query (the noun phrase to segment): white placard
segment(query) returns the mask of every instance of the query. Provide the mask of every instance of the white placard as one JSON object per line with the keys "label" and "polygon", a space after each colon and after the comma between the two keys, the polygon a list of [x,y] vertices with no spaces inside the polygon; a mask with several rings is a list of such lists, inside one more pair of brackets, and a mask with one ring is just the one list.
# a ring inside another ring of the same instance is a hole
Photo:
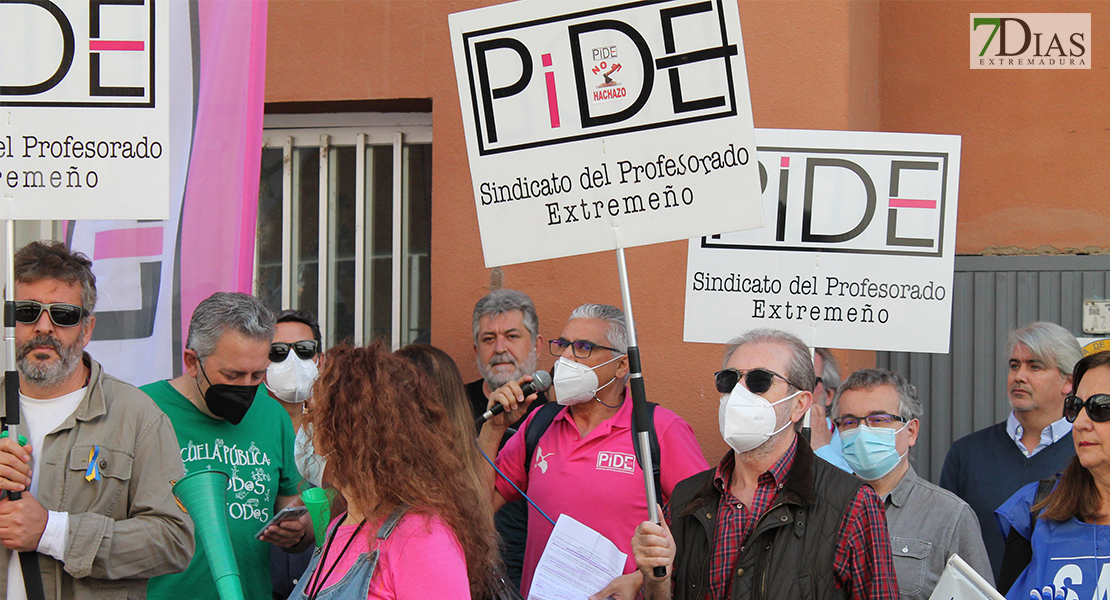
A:
{"label": "white placard", "polygon": [[960,137],[936,135],[759,129],[756,134],[767,226],[758,230],[691,239],[689,245],[684,337],[685,341],[722,343],[751,328],[770,327],[791,331],[812,347],[942,353],[948,352],[949,344],[960,152]]}
{"label": "white placard", "polygon": [[1005,600],[1004,596],[1000,593],[989,583],[956,554],[952,554],[931,595],[929,600]]}
{"label": "white placard", "polygon": [[53,0],[39,3],[0,3],[0,219],[163,219],[168,218],[169,190],[168,0],[149,0],[136,4],[90,2],[86,0]]}
{"label": "white placard", "polygon": [[596,2],[569,0],[557,2],[522,1],[454,14],[449,19],[465,133],[486,266],[518,263],[688,238],[714,231],[737,231],[762,225],[750,103],[737,4],[731,1],[661,0],[602,7]]}

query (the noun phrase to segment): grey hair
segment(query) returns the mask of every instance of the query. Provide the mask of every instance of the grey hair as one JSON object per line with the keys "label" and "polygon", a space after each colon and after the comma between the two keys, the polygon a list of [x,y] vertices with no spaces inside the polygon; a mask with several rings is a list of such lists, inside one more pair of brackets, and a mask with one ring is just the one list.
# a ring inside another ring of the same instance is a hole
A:
{"label": "grey hair", "polygon": [[778,343],[790,351],[791,355],[788,371],[785,375],[790,381],[792,386],[802,390],[812,392],[815,386],[815,377],[813,362],[809,349],[801,339],[794,335],[785,331],[768,328],[761,328],[748,331],[732,339],[727,344],[722,362],[722,368],[727,367],[728,363],[735,351],[745,344],[754,343]]}
{"label": "grey hair", "polygon": [[202,361],[212,354],[221,336],[228,330],[233,330],[251,339],[271,342],[276,331],[275,318],[272,312],[253,296],[237,292],[217,292],[201,302],[194,311],[191,317],[186,347],[195,351],[198,357]]}
{"label": "grey hair", "polygon": [[866,389],[871,389],[885,385],[890,385],[895,388],[899,398],[899,415],[907,421],[919,418],[923,413],[923,407],[918,397],[916,387],[898,373],[879,368],[859,369],[851,374],[838,390],[831,406],[831,415],[835,418],[839,416],[839,403],[842,394],[847,391]]}
{"label": "grey hair", "polygon": [[1075,364],[1082,356],[1082,352],[1075,336],[1060,325],[1049,322],[1035,322],[1025,327],[1012,331],[1008,335],[1006,350],[1007,358],[1012,355],[1017,343],[1020,343],[1028,348],[1035,358],[1056,369],[1065,376],[1071,376]]}
{"label": "grey hair", "polygon": [[834,392],[838,389],[841,384],[840,369],[839,363],[829,350],[824,348],[816,348],[814,352],[823,358],[822,372],[818,375],[821,379],[825,389]]}
{"label": "grey hair", "polygon": [[624,311],[612,305],[587,303],[580,306],[573,311],[567,321],[584,318],[601,320],[608,323],[607,339],[608,343],[622,354],[627,354],[628,340]]}
{"label": "grey hair", "polygon": [[474,343],[477,343],[480,329],[480,321],[482,317],[491,317],[515,310],[521,311],[523,318],[523,323],[529,334],[532,342],[535,343],[539,328],[538,317],[533,302],[527,294],[516,290],[508,289],[498,289],[490,292],[476,303],[473,312],[472,326]]}

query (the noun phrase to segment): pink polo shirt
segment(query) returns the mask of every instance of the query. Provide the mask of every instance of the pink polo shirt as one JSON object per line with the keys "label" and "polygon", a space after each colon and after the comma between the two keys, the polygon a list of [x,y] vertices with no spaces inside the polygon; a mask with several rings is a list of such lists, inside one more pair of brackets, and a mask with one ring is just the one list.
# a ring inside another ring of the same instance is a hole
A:
{"label": "pink polo shirt", "polygon": [[[614,416],[600,424],[583,439],[566,408],[561,410],[539,441],[534,453],[531,470],[524,469],[524,432],[537,411],[533,412],[497,456],[497,466],[554,521],[561,514],[566,514],[602,534],[628,555],[624,572],[632,572],[636,567],[631,551],[631,539],[637,526],[648,517],[643,475],[635,458],[632,436],[632,401],[626,388],[623,405]],[[660,406],[655,409],[654,418],[660,449],[660,471],[663,497],[666,502],[676,483],[709,467],[690,426],[673,412]],[[528,534],[522,580],[522,596],[527,597],[532,577],[554,526],[529,505]],[[496,489],[508,501],[520,500],[521,496],[505,479],[497,478]]]}

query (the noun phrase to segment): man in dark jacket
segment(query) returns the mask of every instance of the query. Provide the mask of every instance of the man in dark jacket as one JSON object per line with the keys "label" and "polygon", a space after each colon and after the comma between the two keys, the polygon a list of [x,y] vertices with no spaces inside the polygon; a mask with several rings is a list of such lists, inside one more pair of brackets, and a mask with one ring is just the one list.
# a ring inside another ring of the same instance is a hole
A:
{"label": "man in dark jacket", "polygon": [[[726,349],[722,370],[716,374],[716,387],[721,394],[720,421],[722,435],[731,448],[717,467],[690,477],[677,485],[666,510],[667,522],[662,525],[644,521],[631,542],[637,565],[643,574],[645,598],[710,599],[741,598],[809,598],[898,599],[898,591],[882,504],[874,490],[858,479],[815,457],[807,441],[795,434],[795,426],[812,404],[814,368],[808,347],[794,335],[773,329],[756,329],[732,340]],[[654,577],[653,568],[666,566],[666,576]]]}

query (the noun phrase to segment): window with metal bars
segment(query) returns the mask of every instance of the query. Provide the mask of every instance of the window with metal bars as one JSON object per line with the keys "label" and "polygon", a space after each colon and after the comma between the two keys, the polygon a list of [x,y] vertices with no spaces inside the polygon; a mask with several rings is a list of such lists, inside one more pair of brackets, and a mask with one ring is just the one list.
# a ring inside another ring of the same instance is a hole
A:
{"label": "window with metal bars", "polygon": [[270,309],[299,308],[318,315],[325,347],[344,342],[362,344],[382,338],[396,347],[430,338],[431,114],[383,114],[349,113],[325,115],[267,115],[263,137],[256,244],[255,293]]}

